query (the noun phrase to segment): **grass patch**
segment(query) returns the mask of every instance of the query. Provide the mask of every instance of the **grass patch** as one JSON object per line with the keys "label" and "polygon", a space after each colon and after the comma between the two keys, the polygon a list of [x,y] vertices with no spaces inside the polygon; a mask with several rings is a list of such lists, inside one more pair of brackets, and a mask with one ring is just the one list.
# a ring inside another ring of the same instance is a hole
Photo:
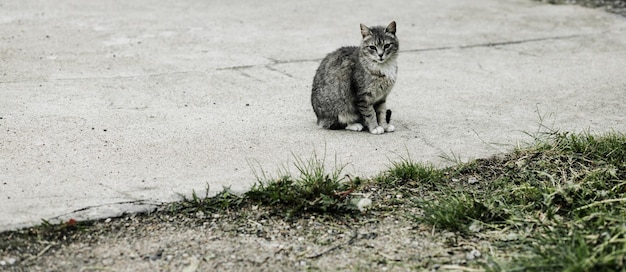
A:
{"label": "grass patch", "polygon": [[491,203],[487,203],[468,192],[456,191],[458,192],[449,191],[449,193],[434,201],[426,201],[419,203],[424,213],[422,217],[415,217],[419,222],[423,222],[434,226],[463,234],[468,234],[471,230],[471,225],[478,221],[479,222],[492,224],[502,222],[508,218],[508,213],[502,209],[499,209],[497,202]]}
{"label": "grass patch", "polygon": [[279,178],[268,178],[265,174],[257,176],[257,182],[244,196],[252,202],[274,207],[287,213],[288,217],[301,212],[350,212],[355,210],[355,206],[350,204],[348,195],[361,183],[359,178],[352,179],[341,174],[343,167],[336,167],[330,171],[325,170],[325,161],[315,155],[307,160],[296,157],[294,165],[298,172],[296,177],[287,171]]}
{"label": "grass patch", "polygon": [[184,195],[180,195],[182,200],[178,202],[171,203],[168,210],[173,213],[186,213],[190,214],[200,212],[204,213],[225,211],[232,208],[236,208],[241,206],[245,200],[245,199],[234,193],[229,188],[225,188],[219,193],[213,196],[209,196],[210,191],[207,183],[207,188],[203,197],[199,196],[194,190],[190,198]]}
{"label": "grass patch", "polygon": [[511,233],[524,238],[515,243],[500,243],[503,251],[513,248],[525,250],[530,254],[517,254],[508,262],[484,264],[490,270],[559,271],[624,271],[626,261],[626,138],[623,134],[611,133],[600,136],[588,134],[550,133],[528,148],[521,148],[501,157],[474,161],[467,164],[453,167],[447,170],[449,180],[463,180],[476,175],[482,181],[474,186],[461,182],[440,183],[448,186],[440,189],[433,201],[421,203],[425,215],[420,220],[436,227],[489,239],[481,233],[473,234],[467,230],[473,222],[480,221],[492,231]]}
{"label": "grass patch", "polygon": [[335,167],[329,171],[325,168],[325,161],[315,154],[309,159],[295,158],[294,166],[297,171],[295,176],[285,168],[280,174],[279,178],[272,177],[263,171],[257,172],[253,166],[257,180],[250,190],[241,195],[234,194],[226,187],[223,191],[213,196],[209,196],[208,184],[205,196],[200,196],[193,190],[191,197],[181,195],[182,201],[171,203],[168,210],[172,213],[181,213],[194,214],[199,212],[208,213],[222,212],[252,205],[260,205],[273,208],[277,212],[288,217],[310,212],[333,213],[349,213],[358,210],[350,194],[363,182],[358,177],[352,178],[342,174],[343,167]]}
{"label": "grass patch", "polygon": [[385,181],[394,185],[401,185],[407,182],[413,181],[430,188],[437,188],[438,185],[444,182],[445,175],[444,171],[438,169],[431,164],[418,163],[409,158],[407,159],[403,158],[400,162],[393,162],[391,167],[382,177]]}

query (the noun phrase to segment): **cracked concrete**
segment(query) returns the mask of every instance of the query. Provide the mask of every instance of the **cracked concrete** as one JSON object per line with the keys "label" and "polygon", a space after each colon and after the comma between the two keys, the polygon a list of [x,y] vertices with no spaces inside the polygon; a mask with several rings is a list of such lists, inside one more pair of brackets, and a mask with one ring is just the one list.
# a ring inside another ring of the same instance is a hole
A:
{"label": "cracked concrete", "polygon": [[[6,1],[0,3],[0,218],[0,231],[30,225],[46,220],[98,218],[141,209],[207,189],[216,192],[226,186],[241,193],[255,181],[253,167],[275,175],[297,157],[325,156],[327,165],[346,164],[345,173],[367,177],[384,171],[391,161],[410,155],[414,160],[446,165],[445,157],[475,158],[506,152],[540,128],[574,131],[626,131],[626,78],[622,75],[626,67],[626,20],[622,17],[576,6],[553,6],[525,0],[431,1],[389,1],[382,7],[354,2],[319,1],[307,3],[295,1],[266,2],[236,0],[220,3],[189,0],[173,2],[135,1]],[[401,43],[398,81],[388,100],[397,132],[380,135],[318,129],[310,104],[310,86],[320,59],[339,46],[359,44],[359,24],[384,24],[396,19]]]}

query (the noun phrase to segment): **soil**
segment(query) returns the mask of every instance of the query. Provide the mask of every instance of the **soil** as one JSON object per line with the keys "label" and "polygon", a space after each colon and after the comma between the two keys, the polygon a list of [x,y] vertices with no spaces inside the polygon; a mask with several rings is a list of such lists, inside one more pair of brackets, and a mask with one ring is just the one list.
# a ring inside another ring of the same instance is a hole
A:
{"label": "soil", "polygon": [[373,201],[370,211],[341,213],[305,213],[291,219],[274,208],[246,204],[214,212],[179,213],[170,211],[171,206],[163,206],[150,213],[136,214],[90,222],[68,222],[64,224],[33,228],[0,234],[4,244],[0,244],[0,269],[8,271],[248,271],[290,271],[307,270],[338,271],[403,271],[447,269],[470,269],[484,262],[482,252],[490,251],[489,241],[467,240],[455,233],[437,230],[416,220],[421,212],[413,205],[406,206],[402,193],[370,186],[366,190]]}

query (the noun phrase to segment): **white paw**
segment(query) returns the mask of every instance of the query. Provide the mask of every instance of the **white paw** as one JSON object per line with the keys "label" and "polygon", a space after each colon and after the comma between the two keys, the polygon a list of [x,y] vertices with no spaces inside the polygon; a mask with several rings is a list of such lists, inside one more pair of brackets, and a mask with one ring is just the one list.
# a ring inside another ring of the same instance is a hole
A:
{"label": "white paw", "polygon": [[380,134],[384,133],[384,131],[383,127],[379,126],[375,127],[374,129],[370,129],[370,133],[375,134]]}
{"label": "white paw", "polygon": [[359,123],[355,123],[347,125],[345,129],[347,130],[356,131],[362,131],[363,127],[363,125]]}
{"label": "white paw", "polygon": [[393,132],[395,129],[396,128],[392,125],[388,125],[385,129],[385,131],[389,132]]}

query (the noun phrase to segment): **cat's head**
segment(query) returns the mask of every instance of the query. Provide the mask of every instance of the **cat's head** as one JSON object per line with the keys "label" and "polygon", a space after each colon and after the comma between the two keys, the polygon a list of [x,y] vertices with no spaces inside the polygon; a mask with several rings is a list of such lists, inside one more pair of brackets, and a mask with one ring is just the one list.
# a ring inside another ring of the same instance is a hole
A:
{"label": "cat's head", "polygon": [[399,49],[399,42],[396,36],[396,24],[394,20],[386,27],[380,26],[368,27],[362,24],[360,26],[363,39],[361,43],[361,51],[363,55],[374,62],[381,64],[396,57]]}

